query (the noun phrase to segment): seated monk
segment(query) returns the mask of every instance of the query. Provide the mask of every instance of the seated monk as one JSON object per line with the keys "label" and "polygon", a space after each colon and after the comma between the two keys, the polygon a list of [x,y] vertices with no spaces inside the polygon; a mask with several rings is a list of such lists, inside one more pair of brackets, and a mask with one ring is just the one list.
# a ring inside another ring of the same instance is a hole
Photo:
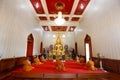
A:
{"label": "seated monk", "polygon": [[41,64],[42,64],[37,57],[34,57],[34,63],[38,65]]}
{"label": "seated monk", "polygon": [[32,68],[30,61],[26,59],[27,60],[23,61],[23,70],[25,71],[29,71],[35,68],[33,66]]}
{"label": "seated monk", "polygon": [[79,60],[79,61],[81,64],[85,63],[85,60],[82,56]]}
{"label": "seated monk", "polygon": [[65,71],[65,67],[63,63],[61,62],[59,58],[56,58],[56,70],[61,71]]}
{"label": "seated monk", "polygon": [[95,65],[94,67],[94,62],[91,60],[89,60],[86,65],[86,68],[93,71],[96,70]]}
{"label": "seated monk", "polygon": [[41,62],[45,62],[46,61],[43,56],[40,56],[40,60]]}

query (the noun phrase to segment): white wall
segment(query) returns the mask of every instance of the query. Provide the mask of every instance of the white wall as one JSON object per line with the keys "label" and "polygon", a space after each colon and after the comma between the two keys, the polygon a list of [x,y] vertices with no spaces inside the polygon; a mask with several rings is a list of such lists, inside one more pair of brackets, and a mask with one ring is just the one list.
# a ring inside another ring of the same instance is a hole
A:
{"label": "white wall", "polygon": [[[86,10],[80,23],[79,29],[77,30],[76,31],[76,39],[78,43],[79,49],[79,53],[83,54],[84,56],[84,48],[83,43],[84,45],[84,40],[86,33],[90,35],[91,36],[93,52],[93,56],[97,56],[97,53],[100,53],[102,57],[103,56],[107,58],[118,59],[120,59],[120,3],[119,5],[120,1],[120,0],[91,0],[91,2],[87,8],[87,10]],[[82,29],[82,31],[78,30],[80,29]]]}
{"label": "white wall", "polygon": [[[74,48],[75,46],[75,39],[74,34],[75,36],[74,32],[70,32],[62,33],[62,32],[58,34],[61,36],[61,40],[64,46],[65,45],[67,44],[69,47],[70,48]],[[44,37],[43,43],[43,47],[46,48],[47,47],[48,48],[50,44],[53,44],[54,46],[58,33],[54,32],[50,33],[52,32],[44,32],[44,36],[43,39]],[[62,36],[64,33],[65,37],[63,38]],[[57,35],[56,36],[54,39],[53,35]]]}
{"label": "white wall", "polygon": [[86,36],[86,32],[81,29],[82,28],[77,27],[75,31],[75,39],[77,43],[78,50],[78,54],[83,55],[85,55],[84,50],[84,37]]}
{"label": "white wall", "polygon": [[42,32],[42,31],[38,23],[38,19],[36,18],[34,10],[29,0],[0,0],[0,55],[2,55],[2,58],[8,58],[13,57],[24,56],[26,55],[27,43],[27,38],[30,33],[32,33],[34,38],[34,47],[33,54],[38,54],[39,52],[40,43],[42,40],[42,34],[41,36]]}
{"label": "white wall", "polygon": [[[84,38],[86,34],[89,34],[91,36],[93,51],[93,55],[96,56],[98,52],[99,53],[103,56],[107,58],[118,59],[120,59],[120,55],[119,57],[120,51],[120,15],[120,4],[119,6],[120,0],[91,0],[91,2],[85,11],[82,19],[79,26],[76,31],[75,34],[70,32],[65,34],[66,36],[66,38],[62,40],[64,44],[68,44],[69,46],[74,47],[75,43],[76,40],[78,44],[78,50],[79,54],[83,54],[84,56]],[[3,58],[15,57],[20,56],[24,56],[26,55],[27,41],[27,36],[31,33],[33,34],[34,40],[34,47],[33,54],[39,54],[39,51],[40,43],[43,39],[43,47],[45,47],[50,44],[54,42],[55,40],[52,36],[53,33],[45,32],[42,36],[43,32],[38,23],[39,23],[37,18],[36,18],[34,10],[29,0],[0,0],[0,56],[1,54]],[[43,38],[41,37],[44,36]]]}

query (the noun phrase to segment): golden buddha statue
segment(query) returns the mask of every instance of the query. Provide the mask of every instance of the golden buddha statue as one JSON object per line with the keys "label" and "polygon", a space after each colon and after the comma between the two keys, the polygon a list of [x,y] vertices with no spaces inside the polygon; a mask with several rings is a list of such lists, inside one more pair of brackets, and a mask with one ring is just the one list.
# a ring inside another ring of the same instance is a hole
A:
{"label": "golden buddha statue", "polygon": [[62,42],[61,43],[61,39],[59,35],[58,34],[56,41],[54,45],[53,51],[53,55],[60,56],[65,55]]}

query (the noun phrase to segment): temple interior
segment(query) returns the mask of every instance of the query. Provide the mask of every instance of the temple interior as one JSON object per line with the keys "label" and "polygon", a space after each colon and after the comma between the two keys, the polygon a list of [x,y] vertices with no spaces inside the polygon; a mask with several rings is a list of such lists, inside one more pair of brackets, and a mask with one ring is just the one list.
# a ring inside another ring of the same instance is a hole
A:
{"label": "temple interior", "polygon": [[57,80],[113,80],[120,80],[120,0],[0,0],[0,80]]}

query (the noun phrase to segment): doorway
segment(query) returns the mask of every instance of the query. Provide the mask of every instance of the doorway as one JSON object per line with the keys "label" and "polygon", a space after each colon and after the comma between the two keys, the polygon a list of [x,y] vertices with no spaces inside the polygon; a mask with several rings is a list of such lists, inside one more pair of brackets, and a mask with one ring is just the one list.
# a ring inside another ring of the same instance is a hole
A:
{"label": "doorway", "polygon": [[27,49],[26,56],[28,57],[32,56],[33,50],[34,39],[32,34],[30,34],[29,36],[28,34],[27,43]]}
{"label": "doorway", "polygon": [[91,57],[92,59],[92,48],[91,41],[91,37],[87,34],[84,41],[85,47],[85,55],[86,61],[87,63],[90,59]]}

